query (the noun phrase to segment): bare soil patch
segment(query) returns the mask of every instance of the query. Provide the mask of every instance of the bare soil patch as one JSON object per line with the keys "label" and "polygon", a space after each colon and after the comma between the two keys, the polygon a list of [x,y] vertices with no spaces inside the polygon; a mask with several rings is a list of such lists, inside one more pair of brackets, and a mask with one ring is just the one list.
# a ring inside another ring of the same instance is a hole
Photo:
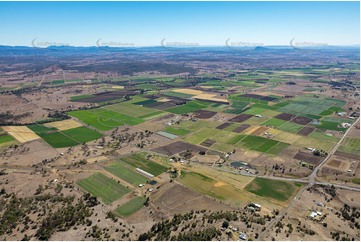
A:
{"label": "bare soil patch", "polygon": [[290,121],[301,125],[306,125],[312,121],[312,119],[305,117],[299,116],[297,116]]}
{"label": "bare soil patch", "polygon": [[241,114],[237,116],[228,120],[231,122],[238,122],[240,123],[247,120],[252,117],[253,117],[253,115],[247,114]]}
{"label": "bare soil patch", "polygon": [[264,133],[264,132],[268,130],[268,127],[260,127],[251,134],[253,135],[260,135]]}
{"label": "bare soil patch", "polygon": [[239,133],[240,133],[250,127],[252,125],[246,124],[244,124],[234,129],[232,132]]}
{"label": "bare soil patch", "polygon": [[282,113],[274,117],[276,118],[287,121],[290,121],[294,116],[295,118],[295,115],[286,113]]}
{"label": "bare soil patch", "polygon": [[166,155],[173,155],[179,153],[183,151],[189,150],[193,152],[197,152],[202,151],[206,152],[207,150],[208,149],[199,146],[187,143],[180,141],[179,141],[163,146],[153,149],[152,151],[160,153]]}
{"label": "bare soil patch", "polygon": [[316,165],[320,163],[320,161],[324,158],[322,157],[313,155],[313,154],[308,153],[301,151],[299,151],[293,158],[295,159]]}
{"label": "bare soil patch", "polygon": [[204,141],[200,144],[200,145],[208,147],[212,146],[215,142],[216,144],[216,141],[214,140],[208,139]]}
{"label": "bare soil patch", "polygon": [[342,157],[351,159],[360,160],[360,156],[356,154],[352,154],[344,152],[336,151],[334,154],[334,155]]}
{"label": "bare soil patch", "polygon": [[224,123],[216,127],[218,129],[222,130],[226,128],[232,124],[233,123],[229,123],[227,122],[225,123]]}
{"label": "bare soil patch", "polygon": [[315,129],[311,127],[304,127],[304,128],[297,132],[297,134],[301,135],[306,136],[313,132]]}
{"label": "bare soil patch", "polygon": [[192,113],[194,113],[196,118],[203,119],[207,119],[212,117],[216,114],[217,114],[216,112],[204,110],[198,110],[196,111]]}

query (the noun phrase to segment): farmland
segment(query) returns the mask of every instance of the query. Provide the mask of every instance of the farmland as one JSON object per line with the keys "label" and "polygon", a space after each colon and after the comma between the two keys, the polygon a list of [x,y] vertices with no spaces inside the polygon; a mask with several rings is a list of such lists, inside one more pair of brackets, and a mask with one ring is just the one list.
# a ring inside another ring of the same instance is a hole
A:
{"label": "farmland", "polygon": [[253,193],[259,196],[274,199],[283,202],[287,201],[294,194],[297,189],[297,186],[291,183],[286,182],[282,181],[271,180],[262,178],[255,178],[252,182],[247,185],[245,189],[248,191]]}
{"label": "farmland", "polygon": [[134,125],[143,122],[143,120],[138,118],[134,118],[120,113],[108,110],[104,108],[99,108],[97,109],[75,111],[69,112],[69,116],[70,115],[77,118],[84,123],[102,131],[110,130],[119,126],[126,125],[124,124],[130,125]]}
{"label": "farmland", "polygon": [[118,177],[134,185],[137,185],[146,183],[148,179],[145,177],[134,171],[134,167],[127,164],[121,161],[117,161],[113,163],[112,163],[106,167],[106,171],[107,170]]}
{"label": "farmland", "polygon": [[133,155],[121,158],[121,162],[122,161],[135,168],[139,168],[155,176],[157,176],[166,171],[168,169],[164,166],[149,159],[145,159],[145,154],[141,153],[139,153]]}
{"label": "farmland", "polygon": [[109,204],[122,197],[126,194],[130,192],[130,190],[122,185],[104,175],[100,173],[95,173],[97,174],[92,175],[89,177],[84,179],[77,182],[77,184],[88,192],[97,197],[101,199],[105,204]]}
{"label": "farmland", "polygon": [[137,197],[117,208],[115,211],[116,214],[123,217],[127,217],[131,215],[143,207],[145,202],[146,202],[146,198],[144,197]]}

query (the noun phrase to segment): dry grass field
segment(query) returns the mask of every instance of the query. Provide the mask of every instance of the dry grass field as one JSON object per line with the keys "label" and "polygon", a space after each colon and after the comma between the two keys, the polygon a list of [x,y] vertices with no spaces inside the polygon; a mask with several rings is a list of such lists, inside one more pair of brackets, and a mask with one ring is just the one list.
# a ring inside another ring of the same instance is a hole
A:
{"label": "dry grass field", "polygon": [[41,138],[26,126],[6,126],[1,128],[12,136],[17,140],[22,143],[23,143],[39,139]]}
{"label": "dry grass field", "polygon": [[79,127],[83,126],[80,123],[72,119],[68,119],[68,120],[57,121],[45,124],[43,125],[47,127],[52,127],[56,128],[61,131],[70,129]]}

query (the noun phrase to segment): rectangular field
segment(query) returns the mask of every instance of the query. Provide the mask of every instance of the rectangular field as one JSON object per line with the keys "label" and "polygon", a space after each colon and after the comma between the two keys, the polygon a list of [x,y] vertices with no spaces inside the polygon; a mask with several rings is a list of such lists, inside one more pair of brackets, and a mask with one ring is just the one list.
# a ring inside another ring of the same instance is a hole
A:
{"label": "rectangular field", "polygon": [[135,168],[139,168],[147,172],[153,174],[151,175],[157,176],[167,171],[167,167],[145,158],[145,154],[139,153],[138,154],[130,155],[132,156],[122,157],[120,160],[134,167]]}
{"label": "rectangular field", "polygon": [[83,126],[78,122],[77,121],[70,119],[67,120],[57,121],[45,124],[43,125],[50,128],[55,128],[59,130],[65,130],[79,127]]}
{"label": "rectangular field", "polygon": [[115,210],[115,213],[119,216],[123,217],[127,217],[133,214],[142,208],[147,199],[144,197],[137,197],[119,207]]}
{"label": "rectangular field", "polygon": [[125,124],[130,125],[135,125],[143,122],[144,120],[139,118],[135,118],[109,110],[102,108],[97,108],[95,109],[72,111],[68,113],[68,114],[79,119],[84,123],[93,127],[99,130],[104,130],[102,131],[110,130],[117,127]]}
{"label": "rectangular field", "polygon": [[107,170],[118,177],[134,185],[137,185],[146,183],[148,179],[145,177],[134,171],[134,167],[127,164],[121,161],[117,161],[117,162],[112,163],[105,168]]}
{"label": "rectangular field", "polygon": [[5,126],[1,128],[21,143],[23,143],[34,140],[40,139],[40,137],[32,131],[32,130],[25,126]]}
{"label": "rectangular field", "polygon": [[77,184],[88,192],[97,197],[101,199],[105,204],[109,204],[122,197],[126,194],[130,192],[131,190],[113,180],[106,176],[101,173],[97,173],[89,177],[84,179],[77,182]]}

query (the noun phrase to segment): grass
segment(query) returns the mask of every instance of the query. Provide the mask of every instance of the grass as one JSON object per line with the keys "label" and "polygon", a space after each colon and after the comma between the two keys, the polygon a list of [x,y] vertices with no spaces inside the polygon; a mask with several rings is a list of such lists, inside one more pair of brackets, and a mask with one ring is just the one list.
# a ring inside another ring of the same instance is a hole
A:
{"label": "grass", "polygon": [[132,184],[137,185],[146,183],[148,179],[145,177],[134,171],[134,167],[130,166],[125,163],[121,161],[117,161],[117,162],[112,163],[105,168],[107,170],[118,177]]}
{"label": "grass", "polygon": [[323,140],[331,141],[336,142],[340,140],[341,139],[335,136],[331,136],[327,135],[322,132],[315,130],[317,131],[315,131],[308,135],[308,137],[310,137]]}
{"label": "grass", "polygon": [[130,192],[131,190],[106,176],[101,173],[97,173],[89,177],[84,179],[77,182],[77,184],[88,192],[102,200],[105,204],[109,204],[122,197],[126,194]]}
{"label": "grass", "polygon": [[283,124],[278,127],[278,129],[284,131],[292,133],[296,133],[303,128],[303,126],[292,122],[287,122]]}
{"label": "grass", "polygon": [[222,200],[227,200],[240,201],[244,200],[244,194],[239,190],[226,183],[222,184],[222,186],[215,186],[218,181],[211,178],[202,174],[194,172],[182,172],[182,174],[179,181],[191,189],[206,195]]}
{"label": "grass", "polygon": [[82,95],[79,95],[70,97],[70,101],[78,101],[83,99],[90,98],[94,97],[94,95],[86,94]]}
{"label": "grass", "polygon": [[85,110],[73,111],[69,112],[68,114],[79,119],[84,123],[93,127],[99,130],[106,131],[125,124],[130,125],[135,125],[143,122],[145,120],[138,118],[132,117],[109,110],[102,108],[98,108],[96,109]]}
{"label": "grass", "polygon": [[272,118],[268,120],[267,121],[262,123],[261,125],[264,126],[268,126],[266,125],[271,126],[276,127],[276,128],[286,123],[288,121],[285,121],[280,119],[274,118]]}
{"label": "grass", "polygon": [[57,85],[64,84],[65,81],[63,80],[53,80],[52,83],[52,85]]}
{"label": "grass", "polygon": [[193,112],[207,107],[207,106],[196,101],[192,101],[183,105],[176,107],[168,109],[165,111],[177,114],[180,114]]}
{"label": "grass", "polygon": [[176,127],[166,127],[165,130],[167,132],[175,135],[182,136],[186,135],[186,134],[190,133],[190,131],[186,129],[179,127],[180,128]]}
{"label": "grass", "polygon": [[139,168],[155,176],[157,176],[168,170],[167,167],[166,167],[155,162],[147,159],[145,158],[145,154],[141,153],[140,153],[121,158],[120,160],[134,167],[135,168]]}
{"label": "grass", "polygon": [[101,138],[102,136],[102,134],[101,134],[96,131],[89,129],[85,127],[79,127],[71,129],[70,129],[63,131],[62,132],[62,133],[71,138],[80,142],[80,143],[84,143]]}
{"label": "grass", "polygon": [[338,150],[342,152],[344,152],[354,154],[360,154],[360,139],[358,138],[346,137],[342,142],[342,143]]}
{"label": "grass", "polygon": [[355,184],[360,184],[360,178],[354,178],[350,181]]}
{"label": "grass", "polygon": [[127,217],[133,214],[142,208],[147,199],[144,197],[137,197],[119,207],[115,210],[115,213],[119,216],[123,217]]}
{"label": "grass", "polygon": [[43,125],[37,124],[34,124],[26,126],[33,131],[38,134],[44,134],[57,130],[55,127],[47,127]]}
{"label": "grass", "polygon": [[207,139],[212,137],[221,132],[222,132],[221,130],[210,128],[204,127],[206,128],[201,129],[195,133],[186,137],[184,140],[187,142],[194,144],[199,144]]}
{"label": "grass", "polygon": [[76,140],[74,140],[64,135],[63,133],[59,132],[55,132],[51,133],[42,133],[38,134],[41,138],[45,140],[48,144],[55,148],[60,148],[74,146],[78,145],[80,143]]}
{"label": "grass", "polygon": [[321,122],[318,126],[317,124],[317,128],[327,130],[331,130],[342,131],[347,129],[338,127],[340,123],[333,122],[321,120]]}
{"label": "grass", "polygon": [[267,179],[263,178],[256,178],[246,186],[245,189],[250,192],[262,197],[265,197],[273,199],[284,202],[291,198],[291,196],[296,190],[296,186],[293,184],[289,182],[274,180]]}
{"label": "grass", "polygon": [[[236,144],[248,149],[258,151],[260,152],[273,154],[281,152],[282,150],[288,146],[288,144],[270,139],[257,136],[249,135]],[[277,145],[280,143],[285,144],[283,145]],[[277,148],[273,148],[276,146]]]}
{"label": "grass", "polygon": [[102,137],[103,136],[99,133],[93,130],[89,129],[85,127],[80,127],[67,130],[63,131],[51,131],[45,132],[44,129],[38,127],[35,129],[42,132],[36,133],[54,148],[61,148],[66,147],[75,146],[79,144],[88,142]]}
{"label": "grass", "polygon": [[15,140],[12,136],[8,135],[4,134],[6,135],[0,135],[0,144],[4,144],[6,143],[15,141]]}
{"label": "grass", "polygon": [[146,115],[149,115],[153,113],[159,113],[159,111],[154,110],[150,108],[144,107],[139,105],[135,105],[131,103],[125,102],[121,102],[123,103],[119,103],[103,107],[104,109],[109,110],[126,115],[132,117],[138,117]]}

